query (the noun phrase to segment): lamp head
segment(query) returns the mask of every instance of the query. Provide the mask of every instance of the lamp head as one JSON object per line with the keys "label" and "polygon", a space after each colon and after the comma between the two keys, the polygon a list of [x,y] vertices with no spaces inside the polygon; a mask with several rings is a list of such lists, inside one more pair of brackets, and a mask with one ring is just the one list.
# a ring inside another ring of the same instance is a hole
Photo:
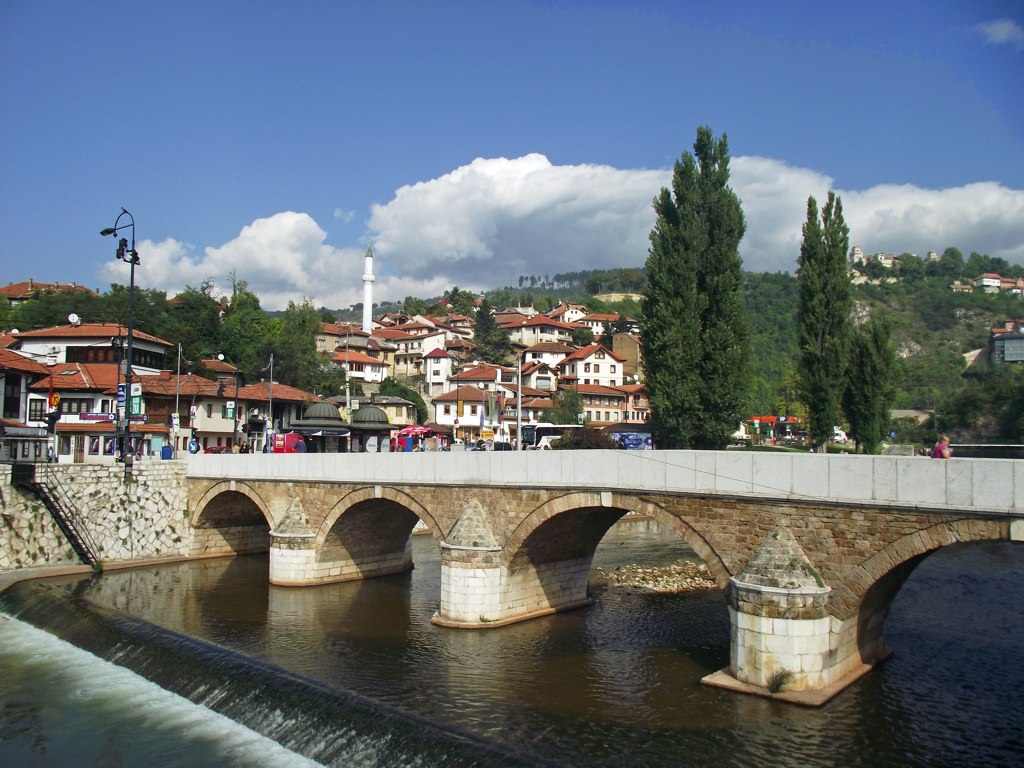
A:
{"label": "lamp head", "polygon": [[115,234],[117,230],[113,227],[107,227],[100,231],[101,236],[107,236]]}

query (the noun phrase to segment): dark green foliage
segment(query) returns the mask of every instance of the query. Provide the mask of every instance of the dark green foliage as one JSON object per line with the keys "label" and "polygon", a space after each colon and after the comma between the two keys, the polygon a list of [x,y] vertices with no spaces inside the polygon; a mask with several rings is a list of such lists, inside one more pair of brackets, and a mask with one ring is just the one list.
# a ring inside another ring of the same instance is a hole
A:
{"label": "dark green foliage", "polygon": [[609,434],[593,428],[583,427],[585,428],[568,430],[563,436],[552,442],[551,447],[555,449],[567,450],[596,449],[615,449],[616,445]]}
{"label": "dark green foliage", "polygon": [[393,396],[407,400],[415,405],[417,412],[417,423],[421,425],[425,424],[429,419],[429,411],[423,399],[418,392],[404,384],[390,377],[386,377],[381,383],[379,391],[381,395]]}
{"label": "dark green foliage", "polygon": [[314,391],[318,388],[321,376],[321,369],[326,363],[317,351],[315,338],[321,327],[321,321],[318,313],[310,301],[306,300],[301,305],[290,302],[278,326],[279,330],[274,341],[274,349],[276,357],[275,368],[275,378],[282,383],[310,392]]}
{"label": "dark green foliage", "polygon": [[583,401],[579,393],[571,389],[566,389],[555,393],[552,398],[552,407],[544,410],[540,420],[553,424],[573,424],[582,423],[580,417],[583,412]]}
{"label": "dark green foliage", "polygon": [[798,391],[790,385],[797,358],[797,316],[799,305],[799,287],[797,279],[792,274],[780,273],[746,273],[743,293],[750,326],[750,366],[751,376],[746,415],[795,415],[797,410]]}
{"label": "dark green foliage", "polygon": [[249,290],[245,280],[235,281],[232,298],[225,311],[220,327],[221,344],[220,351],[225,355],[225,359],[237,367],[246,381],[254,381],[259,379],[259,370],[267,365],[270,350],[267,342],[271,323],[261,308],[259,298]]}
{"label": "dark green foliage", "polygon": [[819,222],[817,202],[813,197],[809,197],[800,255],[800,305],[798,318],[799,360],[803,399],[808,409],[809,431],[815,444],[823,445],[830,439],[834,425],[839,424],[839,408],[847,372],[847,358],[851,307],[851,284],[846,269],[849,246],[849,231],[843,219],[841,200],[831,191]]}
{"label": "dark green foliage", "polygon": [[648,287],[641,314],[646,382],[652,410],[652,431],[659,448],[723,448],[739,422],[746,393],[747,327],[741,292],[742,270],[738,247],[746,228],[739,200],[728,186],[729,160],[726,137],[716,140],[707,126],[698,129],[693,155],[687,153],[675,164],[672,192],[664,188],[654,202],[656,217],[647,264]]}
{"label": "dark green foliage", "polygon": [[891,340],[892,324],[888,319],[873,317],[869,322],[855,329],[851,335],[850,353],[846,387],[843,398],[844,409],[850,426],[850,437],[857,443],[858,449],[865,453],[878,453],[883,436],[888,430],[891,404],[896,389],[898,374],[894,345]]}
{"label": "dark green foliage", "polygon": [[480,305],[476,315],[476,325],[474,331],[475,355],[478,359],[497,364],[504,364],[512,357],[510,339],[507,331],[498,325],[494,319],[493,308],[485,298]]}
{"label": "dark green foliage", "polygon": [[468,291],[459,289],[456,285],[452,288],[444,293],[443,300],[449,307],[448,311],[472,317],[476,316],[476,296],[472,293]]}
{"label": "dark green foliage", "polygon": [[[594,343],[595,339],[592,328],[581,327],[571,329],[571,343],[575,346],[580,347],[584,347]],[[610,345],[607,346],[610,350]]]}

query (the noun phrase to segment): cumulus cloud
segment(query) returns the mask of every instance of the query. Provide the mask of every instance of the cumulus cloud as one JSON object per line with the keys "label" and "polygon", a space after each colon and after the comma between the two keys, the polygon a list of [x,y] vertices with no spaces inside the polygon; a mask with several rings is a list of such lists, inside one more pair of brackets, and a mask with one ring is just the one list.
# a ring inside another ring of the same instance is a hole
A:
{"label": "cumulus cloud", "polygon": [[388,204],[373,206],[369,222],[376,252],[392,271],[424,280],[447,276],[449,282],[464,288],[487,288],[508,284],[520,275],[635,265],[645,260],[648,233],[653,222],[651,200],[668,178],[668,171],[623,170],[597,165],[555,166],[543,155],[533,154],[515,159],[478,159],[437,179],[402,187]]}
{"label": "cumulus cloud", "polygon": [[[361,300],[361,285],[356,278],[361,274],[364,250],[360,248],[336,248],[325,243],[326,234],[307,213],[282,212],[266,218],[258,219],[243,228],[237,237],[222,246],[205,248],[201,256],[194,254],[191,246],[170,239],[160,243],[144,241],[137,247],[145,269],[136,269],[136,281],[141,286],[158,288],[172,294],[188,286],[197,287],[206,280],[211,280],[220,293],[230,293],[231,277],[245,281],[260,298],[264,309],[283,309],[291,300],[298,303],[309,297],[319,306],[346,307]],[[128,267],[118,262],[104,264],[104,272],[113,281],[127,283]]]}
{"label": "cumulus cloud", "polygon": [[[546,275],[592,269],[641,266],[646,258],[654,215],[650,204],[660,188],[671,183],[671,170],[626,170],[597,165],[557,166],[538,153],[518,158],[479,159],[438,178],[399,188],[389,203],[373,206],[364,242],[372,242],[375,255],[374,301],[437,296],[454,285],[471,291],[514,285],[519,275]],[[363,246],[336,247],[327,242],[328,235],[307,213],[283,212],[251,222],[231,241],[196,253],[194,247],[173,239],[139,245],[144,268],[135,272],[138,284],[173,292],[210,279],[227,294],[231,275],[247,282],[267,310],[311,298],[315,305],[342,309],[362,300]],[[841,195],[852,244],[869,252],[925,252],[955,246],[1024,264],[1024,193],[990,181],[932,191],[909,185],[885,185],[863,190],[835,190]],[[752,271],[795,270],[808,195],[822,203],[835,181],[823,173],[763,157],[733,157],[731,184],[742,203],[748,229],[740,248],[745,268]],[[127,265],[112,261],[102,267],[111,282],[128,283]]]}
{"label": "cumulus cloud", "polygon": [[1010,45],[1017,51],[1024,50],[1024,29],[1014,21],[1006,18],[1002,18],[978,25],[975,30],[991,45]]}

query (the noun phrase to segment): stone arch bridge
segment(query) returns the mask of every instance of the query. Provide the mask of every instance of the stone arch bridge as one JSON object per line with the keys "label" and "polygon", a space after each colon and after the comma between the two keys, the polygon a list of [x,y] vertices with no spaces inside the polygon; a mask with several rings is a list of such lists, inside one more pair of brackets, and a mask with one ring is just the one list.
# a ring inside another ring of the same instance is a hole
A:
{"label": "stone arch bridge", "polygon": [[189,457],[187,478],[193,557],[270,550],[270,582],[298,587],[395,573],[411,568],[411,532],[421,522],[441,547],[442,581],[436,624],[464,628],[494,627],[588,604],[587,583],[594,551],[609,528],[628,512],[648,516],[679,535],[703,559],[727,598],[732,629],[730,666],[707,682],[761,693],[769,689],[773,674],[787,673],[790,696],[812,704],[826,700],[887,656],[882,625],[901,582],[932,551],[959,542],[1024,539],[1024,462],[1009,460],[926,460],[921,458],[683,451],[587,451],[528,453],[201,455]]}

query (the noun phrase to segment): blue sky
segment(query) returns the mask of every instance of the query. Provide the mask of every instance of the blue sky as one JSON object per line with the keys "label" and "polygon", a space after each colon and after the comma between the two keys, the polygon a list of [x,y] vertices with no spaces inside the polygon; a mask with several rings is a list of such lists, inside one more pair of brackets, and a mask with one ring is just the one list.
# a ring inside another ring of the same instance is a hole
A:
{"label": "blue sky", "polygon": [[231,275],[249,282],[269,310],[309,297],[318,305],[340,308],[361,300],[362,253],[374,245],[377,300],[436,295],[451,287],[482,289],[517,284],[518,276],[639,265],[646,259],[652,200],[703,123],[729,136],[733,187],[742,200],[749,228],[740,250],[748,270],[794,270],[808,195],[841,194],[853,244],[874,251],[974,250],[1024,262],[1024,3],[931,0],[847,3],[568,2],[82,2],[5,0],[0,5],[0,211],[2,280],[73,281],[101,289],[128,280],[111,241],[97,235],[126,206],[135,217],[141,260],[136,282],[172,292],[209,278],[227,289]]}

